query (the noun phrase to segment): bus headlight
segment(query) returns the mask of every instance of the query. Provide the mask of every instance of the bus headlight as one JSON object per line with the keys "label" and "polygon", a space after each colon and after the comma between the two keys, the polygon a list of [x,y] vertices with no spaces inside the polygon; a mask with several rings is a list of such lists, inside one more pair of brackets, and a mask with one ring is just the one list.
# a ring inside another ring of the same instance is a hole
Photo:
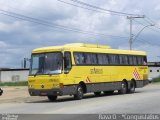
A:
{"label": "bus headlight", "polygon": [[34,86],[33,85],[29,85],[29,88],[34,88]]}

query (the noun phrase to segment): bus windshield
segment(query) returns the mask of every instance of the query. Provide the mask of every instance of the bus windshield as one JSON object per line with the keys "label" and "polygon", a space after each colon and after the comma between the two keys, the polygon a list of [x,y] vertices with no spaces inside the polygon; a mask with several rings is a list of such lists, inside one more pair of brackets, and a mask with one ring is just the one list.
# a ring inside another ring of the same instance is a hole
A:
{"label": "bus windshield", "polygon": [[31,60],[30,75],[45,74],[60,74],[62,71],[62,53],[60,52],[56,52],[54,53],[49,53],[37,54],[33,54]]}

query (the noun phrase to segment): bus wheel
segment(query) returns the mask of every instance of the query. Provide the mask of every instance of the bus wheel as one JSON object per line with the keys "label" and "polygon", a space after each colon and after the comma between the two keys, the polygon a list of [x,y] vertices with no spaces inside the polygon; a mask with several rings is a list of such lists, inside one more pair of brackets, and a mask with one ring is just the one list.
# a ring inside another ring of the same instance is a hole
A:
{"label": "bus wheel", "polygon": [[51,96],[47,96],[50,102],[51,101],[56,101],[57,97],[58,96],[53,96],[49,95]]}
{"label": "bus wheel", "polygon": [[121,89],[119,90],[118,91],[119,94],[126,94],[127,92],[127,85],[125,81],[122,81],[121,85]]}
{"label": "bus wheel", "polygon": [[130,84],[130,87],[128,92],[130,93],[134,93],[135,92],[135,88],[136,86],[134,81],[132,80]]}
{"label": "bus wheel", "polygon": [[104,94],[109,95],[114,93],[114,91],[104,91]]}
{"label": "bus wheel", "polygon": [[101,94],[101,92],[94,92],[95,96],[100,96]]}
{"label": "bus wheel", "polygon": [[74,99],[79,100],[83,98],[83,89],[81,85],[80,84],[77,88],[76,94],[74,95]]}

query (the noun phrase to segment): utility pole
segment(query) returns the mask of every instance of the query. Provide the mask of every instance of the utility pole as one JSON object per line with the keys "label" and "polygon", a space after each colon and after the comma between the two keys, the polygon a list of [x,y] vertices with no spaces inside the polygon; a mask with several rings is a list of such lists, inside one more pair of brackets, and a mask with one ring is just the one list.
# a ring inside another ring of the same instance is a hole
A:
{"label": "utility pole", "polygon": [[132,49],[133,38],[132,29],[132,20],[136,18],[144,18],[146,16],[142,15],[144,16],[127,16],[127,19],[131,20],[130,21],[130,34],[129,45],[131,51]]}

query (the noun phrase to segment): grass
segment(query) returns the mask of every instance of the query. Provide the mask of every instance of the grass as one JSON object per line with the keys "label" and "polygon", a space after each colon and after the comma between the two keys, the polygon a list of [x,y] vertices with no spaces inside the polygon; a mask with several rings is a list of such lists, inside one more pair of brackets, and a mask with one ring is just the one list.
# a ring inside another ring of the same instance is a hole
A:
{"label": "grass", "polygon": [[160,82],[160,78],[155,78],[151,81],[155,83]]}
{"label": "grass", "polygon": [[27,86],[28,85],[28,81],[20,81],[18,82],[6,82],[0,83],[0,86]]}

